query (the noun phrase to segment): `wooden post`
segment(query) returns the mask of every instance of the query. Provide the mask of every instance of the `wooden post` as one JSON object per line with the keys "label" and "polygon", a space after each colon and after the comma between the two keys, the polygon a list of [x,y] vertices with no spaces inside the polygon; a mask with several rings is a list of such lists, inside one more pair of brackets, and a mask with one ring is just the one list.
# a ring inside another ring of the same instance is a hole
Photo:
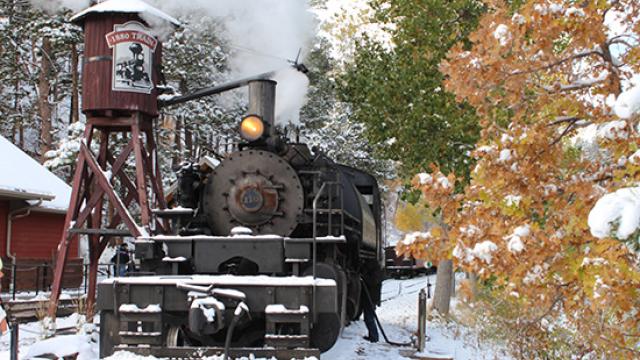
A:
{"label": "wooden post", "polygon": [[418,325],[417,348],[418,352],[423,352],[425,347],[426,331],[427,296],[425,290],[421,289],[419,293],[418,304]]}
{"label": "wooden post", "polygon": [[10,360],[19,360],[19,324],[16,318],[12,318],[9,323],[11,328],[10,349]]}

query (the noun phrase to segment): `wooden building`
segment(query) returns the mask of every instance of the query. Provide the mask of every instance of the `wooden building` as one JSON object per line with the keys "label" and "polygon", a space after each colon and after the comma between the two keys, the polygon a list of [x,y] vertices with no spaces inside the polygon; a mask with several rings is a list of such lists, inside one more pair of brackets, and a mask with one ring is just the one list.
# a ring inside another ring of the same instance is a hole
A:
{"label": "wooden building", "polygon": [[[65,216],[72,188],[6,139],[0,136],[0,205],[0,252],[4,265],[1,291],[4,293],[12,291],[14,280],[16,290],[47,290],[51,284],[55,252],[63,229]],[[80,286],[82,279],[82,260],[78,258],[78,249],[71,249],[71,256],[75,259],[67,269],[68,274],[66,286]]]}

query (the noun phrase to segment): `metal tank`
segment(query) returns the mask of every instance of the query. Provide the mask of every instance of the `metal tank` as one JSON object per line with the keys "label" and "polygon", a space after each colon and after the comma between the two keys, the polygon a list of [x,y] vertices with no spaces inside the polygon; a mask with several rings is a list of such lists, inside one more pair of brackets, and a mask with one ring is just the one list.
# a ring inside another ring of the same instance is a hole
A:
{"label": "metal tank", "polygon": [[[108,8],[109,4],[101,3],[88,9],[71,18],[71,22],[84,27],[85,45],[83,67],[83,80],[82,111],[86,114],[104,115],[108,112],[114,113],[119,112],[140,112],[154,117],[158,115],[158,91],[156,86],[160,81],[161,76],[162,44],[154,34],[149,25],[140,15],[138,11],[128,10],[115,11]],[[180,22],[164,14],[160,21],[168,22],[177,27]],[[134,5],[130,9],[137,9]]]}

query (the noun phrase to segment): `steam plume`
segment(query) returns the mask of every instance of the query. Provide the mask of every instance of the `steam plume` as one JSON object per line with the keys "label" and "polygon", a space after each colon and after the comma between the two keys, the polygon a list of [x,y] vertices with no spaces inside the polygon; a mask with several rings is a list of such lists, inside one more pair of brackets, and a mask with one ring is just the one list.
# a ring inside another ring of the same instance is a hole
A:
{"label": "steam plume", "polygon": [[229,63],[234,77],[243,77],[274,70],[279,70],[274,78],[278,82],[276,104],[276,117],[280,123],[288,121],[297,122],[300,108],[304,105],[308,84],[308,78],[290,67],[286,59],[294,60],[298,52],[302,48],[301,62],[310,48],[316,31],[316,19],[311,11],[308,0],[220,0],[213,2],[206,0],[194,0],[187,2],[179,2],[154,0],[154,4],[174,16],[193,14],[207,15],[224,24],[225,32],[221,35],[234,50]]}

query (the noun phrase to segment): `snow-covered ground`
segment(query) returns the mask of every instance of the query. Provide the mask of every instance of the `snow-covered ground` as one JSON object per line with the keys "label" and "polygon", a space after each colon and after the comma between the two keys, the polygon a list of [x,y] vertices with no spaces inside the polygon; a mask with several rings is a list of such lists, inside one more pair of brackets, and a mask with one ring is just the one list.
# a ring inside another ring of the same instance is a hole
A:
{"label": "snow-covered ground", "polygon": [[[399,280],[389,279],[384,282],[382,292],[382,306],[377,309],[377,314],[388,337],[392,342],[403,343],[409,342],[411,337],[415,334],[417,329],[418,297],[419,291],[427,286],[427,278],[432,285],[431,290],[435,289],[435,275],[428,277],[419,277],[411,279]],[[458,360],[483,359],[508,359],[508,357],[501,357],[495,349],[480,347],[475,343],[475,337],[456,325],[437,322],[427,322],[427,329],[426,333],[429,339],[426,343],[424,356],[434,358],[452,358]],[[364,322],[360,320],[345,328],[342,336],[333,348],[321,356],[327,359],[389,359],[412,359],[417,350],[408,347],[397,347],[386,344],[380,334],[381,342],[372,344],[362,338],[367,332]]]}
{"label": "snow-covered ground", "polygon": [[[435,276],[402,280],[388,279],[383,283],[382,306],[376,311],[389,339],[394,342],[405,343],[410,341],[417,328],[417,307],[419,290],[427,287],[427,278],[431,284],[435,286]],[[437,322],[427,322],[428,338],[425,354],[435,358],[452,358],[457,360],[474,359],[509,359],[499,354],[499,349],[478,345],[473,335],[457,325]],[[381,333],[380,343],[370,343],[362,338],[368,333],[361,319],[345,328],[340,338],[334,347],[322,355],[322,359],[376,359],[409,359],[417,352],[410,347],[396,347],[385,343]],[[40,341],[43,330],[41,323],[35,322],[20,326],[20,359],[27,359],[44,349],[49,352],[60,355],[80,352],[78,359],[96,359],[98,351],[97,336],[77,335],[58,336],[48,340]],[[154,360],[156,358],[137,356],[130,353],[118,352],[108,360]],[[9,335],[0,337],[0,360],[9,359]],[[74,326],[79,322],[78,314],[56,320],[58,328]],[[215,356],[207,360],[218,360]]]}
{"label": "snow-covered ground", "polygon": [[[98,349],[97,343],[91,342],[90,336],[84,335],[67,335],[59,336],[43,341],[44,326],[44,322],[33,322],[26,324],[19,325],[19,338],[20,342],[19,359],[30,359],[29,353],[38,352],[39,349],[45,349],[53,354],[57,353],[62,356],[63,353],[70,354],[77,352],[83,353],[83,357],[78,357],[78,359],[97,359]],[[77,327],[81,327],[84,322],[84,317],[74,313],[73,315],[56,319],[56,328],[61,329]],[[0,335],[0,360],[6,360],[10,359],[10,333],[4,336]]]}

